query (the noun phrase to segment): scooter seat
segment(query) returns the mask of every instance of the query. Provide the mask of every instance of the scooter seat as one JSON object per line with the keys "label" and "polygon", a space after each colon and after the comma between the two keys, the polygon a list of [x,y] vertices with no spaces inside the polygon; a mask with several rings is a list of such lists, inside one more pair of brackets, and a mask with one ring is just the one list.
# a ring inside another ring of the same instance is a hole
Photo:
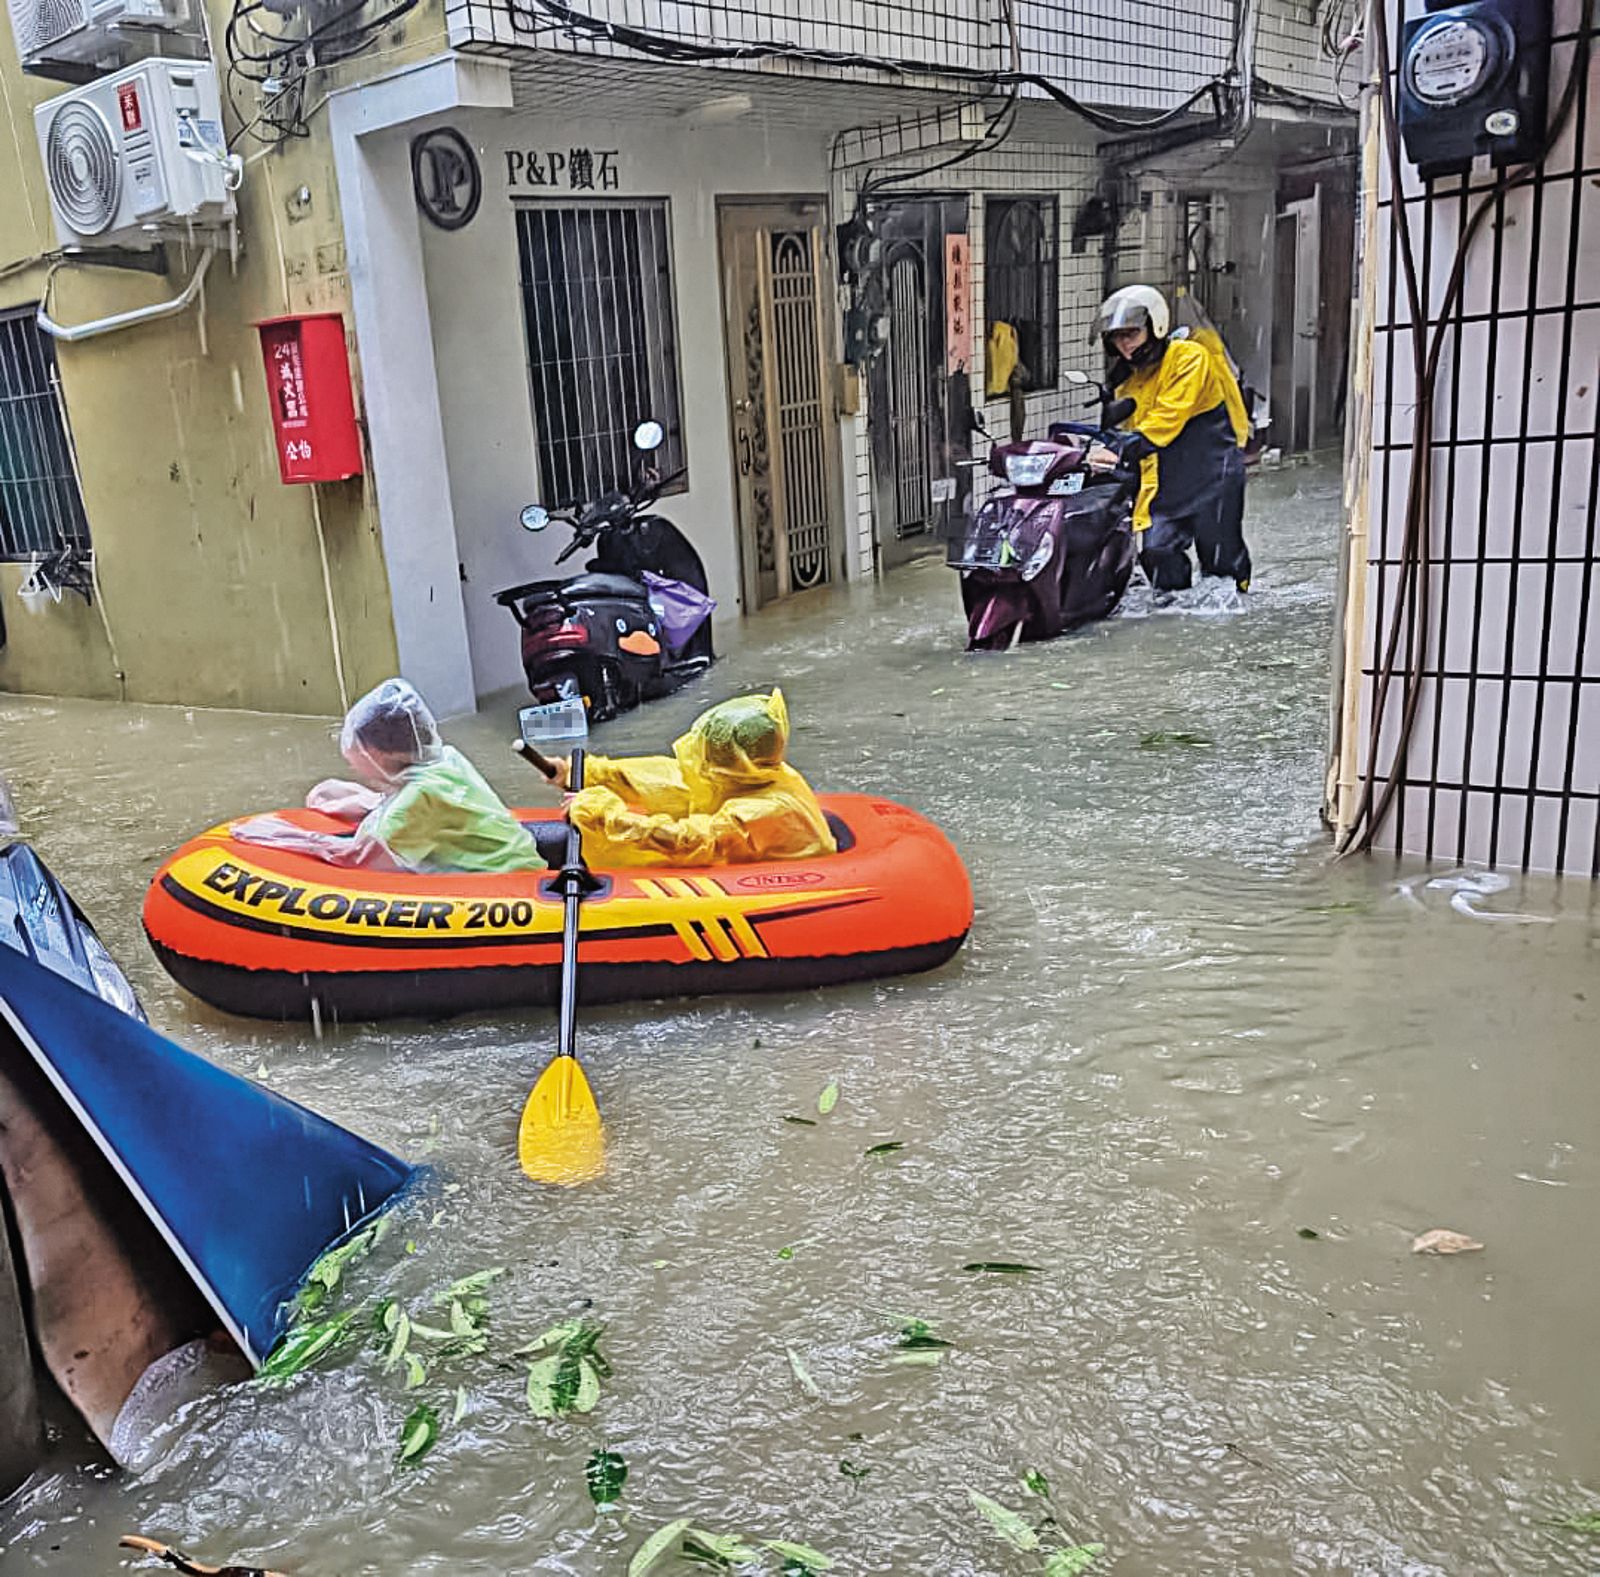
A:
{"label": "scooter seat", "polygon": [[557,604],[578,597],[603,597],[642,600],[646,594],[642,583],[625,576],[588,572],[566,579],[524,583],[495,593],[495,600],[506,607],[518,602],[525,608]]}
{"label": "scooter seat", "polygon": [[556,589],[562,601],[582,597],[600,597],[639,600],[645,596],[645,589],[641,582],[625,576],[596,572],[589,572],[578,575],[563,583]]}

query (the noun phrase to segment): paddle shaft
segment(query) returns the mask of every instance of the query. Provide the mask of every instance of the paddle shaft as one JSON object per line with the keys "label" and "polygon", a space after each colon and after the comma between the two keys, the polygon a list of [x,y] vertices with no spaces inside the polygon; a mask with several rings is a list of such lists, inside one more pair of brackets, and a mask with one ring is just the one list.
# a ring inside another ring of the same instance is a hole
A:
{"label": "paddle shaft", "polygon": [[554,782],[558,776],[559,768],[556,762],[545,756],[525,740],[519,739],[513,742],[513,748],[516,753],[539,770],[549,780]]}
{"label": "paddle shaft", "polygon": [[[569,821],[565,857],[561,875],[564,909],[560,1010],[557,1056],[574,1057],[577,997],[577,978],[580,906],[588,875],[582,860],[580,829]],[[575,793],[582,789],[584,774],[584,751],[579,747],[573,751],[570,759],[569,788]]]}

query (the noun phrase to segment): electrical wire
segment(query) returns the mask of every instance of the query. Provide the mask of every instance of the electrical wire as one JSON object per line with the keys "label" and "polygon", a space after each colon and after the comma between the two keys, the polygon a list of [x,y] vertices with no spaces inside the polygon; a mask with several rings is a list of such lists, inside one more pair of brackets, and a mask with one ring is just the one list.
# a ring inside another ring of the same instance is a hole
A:
{"label": "electrical wire", "polygon": [[[1433,408],[1439,368],[1452,317],[1459,306],[1471,244],[1489,213],[1507,193],[1534,179],[1571,116],[1580,86],[1587,76],[1595,26],[1596,0],[1584,0],[1570,74],[1538,154],[1526,164],[1505,171],[1483,193],[1458,239],[1431,340],[1424,311],[1403,185],[1398,120],[1391,81],[1392,61],[1385,0],[1374,0],[1373,35],[1377,55],[1378,93],[1390,169],[1391,195],[1407,299],[1417,397],[1412,420],[1411,460],[1404,508],[1400,576],[1373,700],[1366,767],[1356,811],[1336,846],[1338,856],[1369,851],[1402,784],[1425,678],[1431,604],[1429,556],[1432,503]],[[1418,635],[1404,675],[1404,700],[1396,738],[1381,788],[1378,783],[1378,752],[1403,630],[1413,622]]]}
{"label": "electrical wire", "polygon": [[[612,45],[669,65],[778,59],[794,60],[827,67],[875,70],[902,77],[920,76],[978,83],[995,88],[1032,86],[1100,131],[1110,134],[1148,132],[1181,120],[1212,95],[1216,87],[1229,85],[1236,67],[1199,87],[1178,103],[1144,120],[1115,116],[1091,108],[1044,75],[1020,69],[1020,51],[1014,51],[1013,68],[1004,70],[960,66],[910,57],[881,56],[855,51],[822,49],[772,40],[730,44],[708,44],[654,33],[629,25],[604,20],[583,12],[561,0],[503,0],[514,32],[524,34],[561,33],[573,40]],[[1007,16],[1014,29],[1016,20],[1007,7]],[[538,21],[536,12],[553,20]]]}
{"label": "electrical wire", "polygon": [[[223,31],[227,96],[241,125],[228,140],[231,147],[247,136],[269,148],[310,135],[305,105],[306,85],[312,72],[328,68],[367,52],[373,41],[417,6],[420,0],[397,0],[373,12],[374,0],[351,0],[314,25],[297,30],[279,31],[264,26],[256,19],[271,8],[260,0],[236,0]],[[238,84],[248,83],[260,93],[262,102],[257,114],[249,118],[239,106]]]}

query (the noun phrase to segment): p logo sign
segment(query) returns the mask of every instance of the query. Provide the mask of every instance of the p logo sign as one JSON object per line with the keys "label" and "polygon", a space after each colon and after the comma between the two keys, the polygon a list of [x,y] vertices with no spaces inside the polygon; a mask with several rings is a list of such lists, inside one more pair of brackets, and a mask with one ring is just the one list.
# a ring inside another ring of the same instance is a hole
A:
{"label": "p logo sign", "polygon": [[435,226],[447,230],[459,230],[469,223],[478,210],[482,192],[481,170],[469,142],[453,128],[440,128],[419,135],[410,145],[414,192],[418,207]]}

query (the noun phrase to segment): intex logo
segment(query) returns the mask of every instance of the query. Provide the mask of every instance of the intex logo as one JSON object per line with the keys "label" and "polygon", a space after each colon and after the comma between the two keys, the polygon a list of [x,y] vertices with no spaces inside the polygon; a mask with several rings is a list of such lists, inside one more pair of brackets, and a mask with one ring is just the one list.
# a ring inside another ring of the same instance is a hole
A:
{"label": "intex logo", "polygon": [[820,884],[826,879],[820,873],[804,871],[788,872],[756,873],[737,878],[736,886],[748,889],[783,889],[803,887]]}

